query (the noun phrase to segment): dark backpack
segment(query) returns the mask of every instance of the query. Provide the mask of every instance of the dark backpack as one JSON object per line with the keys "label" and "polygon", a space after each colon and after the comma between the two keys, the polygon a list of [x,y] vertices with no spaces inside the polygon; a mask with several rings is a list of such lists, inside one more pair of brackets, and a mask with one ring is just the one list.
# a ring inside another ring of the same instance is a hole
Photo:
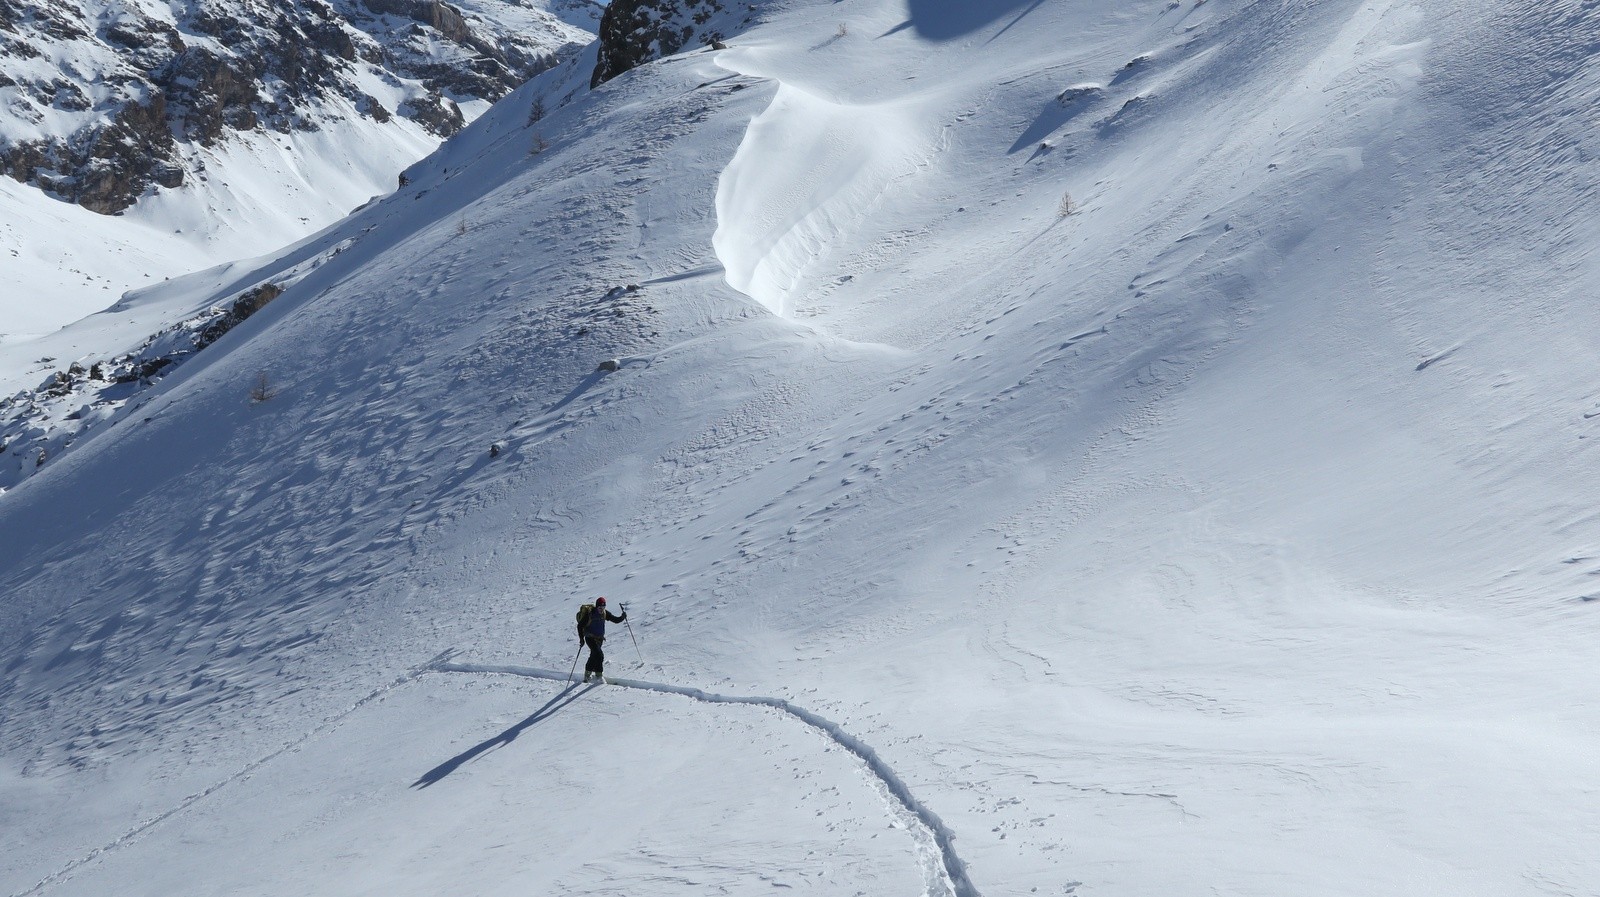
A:
{"label": "dark backpack", "polygon": [[585,634],[592,615],[595,610],[595,604],[584,604],[578,610],[576,619],[578,628],[581,634]]}

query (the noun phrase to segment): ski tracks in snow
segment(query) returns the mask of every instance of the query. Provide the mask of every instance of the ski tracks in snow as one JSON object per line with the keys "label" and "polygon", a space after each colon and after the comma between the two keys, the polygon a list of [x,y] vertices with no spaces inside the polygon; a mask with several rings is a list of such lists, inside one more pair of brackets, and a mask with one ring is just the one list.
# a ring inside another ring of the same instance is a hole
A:
{"label": "ski tracks in snow", "polygon": [[[929,894],[945,893],[955,897],[982,897],[966,874],[965,865],[954,849],[954,832],[930,809],[913,794],[905,781],[873,748],[832,721],[782,698],[757,696],[732,696],[709,692],[697,688],[638,680],[610,678],[608,682],[614,686],[686,697],[703,703],[738,704],[775,709],[791,716],[819,732],[858,758],[874,778],[894,813],[910,825],[917,838],[919,858],[923,866]],[[448,652],[426,668],[429,672],[505,675],[569,683],[570,675],[554,670],[515,666],[450,662]]]}
{"label": "ski tracks in snow", "polygon": [[[967,876],[965,865],[954,849],[954,832],[913,793],[903,778],[870,746],[829,719],[778,697],[723,695],[688,686],[615,678],[606,680],[614,686],[680,696],[711,704],[736,704],[777,709],[821,733],[860,760],[872,777],[893,814],[906,824],[915,839],[928,897],[982,897]],[[73,876],[79,869],[136,840],[140,836],[224,788],[250,776],[269,763],[333,729],[357,711],[389,693],[430,673],[464,673],[514,676],[568,683],[571,675],[538,668],[453,662],[454,649],[441,653],[374,690],[305,733],[220,780],[192,794],[165,811],[143,820],[111,841],[71,861],[13,897],[30,897]]]}

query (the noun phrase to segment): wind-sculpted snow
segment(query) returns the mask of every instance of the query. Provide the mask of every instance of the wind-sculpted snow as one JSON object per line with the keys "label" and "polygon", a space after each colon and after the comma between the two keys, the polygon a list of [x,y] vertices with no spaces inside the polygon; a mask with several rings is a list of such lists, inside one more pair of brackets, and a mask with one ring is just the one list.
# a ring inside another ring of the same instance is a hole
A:
{"label": "wind-sculpted snow", "polygon": [[[618,677],[606,677],[608,685],[687,697],[704,703],[733,704],[773,708],[789,715],[820,732],[860,759],[889,795],[920,825],[937,848],[940,876],[946,892],[955,897],[982,897],[967,875],[965,865],[954,848],[955,833],[930,809],[917,798],[905,781],[872,747],[850,733],[837,723],[783,698],[755,696],[730,696],[692,687]],[[573,675],[554,670],[508,665],[476,664],[437,660],[428,669],[443,672],[496,674],[570,683]]]}
{"label": "wind-sculpted snow", "polygon": [[[739,149],[722,174],[717,194],[718,226],[712,242],[726,269],[729,284],[781,316],[795,314],[793,295],[802,292],[833,249],[849,244],[861,222],[874,213],[887,190],[928,165],[940,135],[929,129],[913,103],[893,100],[874,102],[829,96],[777,78],[777,88],[769,107],[753,120]],[[718,55],[719,64],[747,77],[765,77],[761,52],[733,49]]]}

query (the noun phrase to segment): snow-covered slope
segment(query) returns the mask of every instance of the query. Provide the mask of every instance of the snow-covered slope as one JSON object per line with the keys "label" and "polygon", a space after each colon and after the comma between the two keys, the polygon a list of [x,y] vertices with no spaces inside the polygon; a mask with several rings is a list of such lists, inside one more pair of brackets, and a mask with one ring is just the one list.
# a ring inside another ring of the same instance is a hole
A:
{"label": "snow-covered slope", "polygon": [[[360,0],[279,4],[240,0],[74,0],[63,3],[14,3],[0,6],[0,173],[10,176],[0,188],[0,271],[8,287],[0,299],[0,339],[16,344],[111,305],[122,291],[281,246],[333,223],[373,195],[393,190],[396,174],[515,86],[586,44],[597,26],[597,5],[580,0],[523,4],[488,0],[452,4],[430,0]],[[102,220],[83,209],[118,216]]]}
{"label": "snow-covered slope", "polygon": [[[258,282],[287,282],[284,293],[0,498],[0,820],[8,839],[0,880],[12,893],[739,893],[1498,895],[1594,892],[1600,710],[1588,689],[1599,567],[1594,259],[1591,10],[1562,4],[1371,0],[1143,3],[790,0],[729,16],[726,50],[700,49],[638,68],[586,93],[594,51],[523,87],[409,173],[409,186],[313,239],[217,281],[216,302]],[[630,611],[607,645],[616,686],[565,690],[576,604],[601,593]]]}
{"label": "snow-covered slope", "polygon": [[0,353],[39,357],[52,354],[40,345],[41,338],[119,301],[125,292],[272,250],[336,222],[370,198],[393,190],[397,173],[438,145],[438,139],[409,124],[329,123],[316,132],[287,136],[243,135],[215,151],[202,151],[208,170],[226,173],[152,196],[117,217],[105,216],[50,198],[28,186],[0,178],[0,200],[6,211],[0,219],[0,261],[8,288],[0,298]]}

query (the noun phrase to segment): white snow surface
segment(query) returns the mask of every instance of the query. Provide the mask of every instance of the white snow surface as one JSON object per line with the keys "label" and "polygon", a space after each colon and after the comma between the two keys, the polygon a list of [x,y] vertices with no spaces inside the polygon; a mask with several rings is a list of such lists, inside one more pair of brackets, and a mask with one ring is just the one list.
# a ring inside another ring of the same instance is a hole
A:
{"label": "white snow surface", "polygon": [[[289,250],[139,294],[123,313],[172,320],[256,282],[286,281],[284,294],[0,498],[0,892],[29,894],[680,894],[1527,895],[1600,893],[1600,705],[1590,688],[1600,617],[1600,379],[1593,51],[1600,7],[1532,0],[788,1],[767,3],[729,45],[652,63],[587,92],[592,51],[518,90],[409,172],[411,184]],[[606,644],[613,685],[568,688],[575,608],[598,594],[629,610]],[[128,348],[110,313],[74,338],[84,357]],[[262,372],[276,395],[250,400]]]}

